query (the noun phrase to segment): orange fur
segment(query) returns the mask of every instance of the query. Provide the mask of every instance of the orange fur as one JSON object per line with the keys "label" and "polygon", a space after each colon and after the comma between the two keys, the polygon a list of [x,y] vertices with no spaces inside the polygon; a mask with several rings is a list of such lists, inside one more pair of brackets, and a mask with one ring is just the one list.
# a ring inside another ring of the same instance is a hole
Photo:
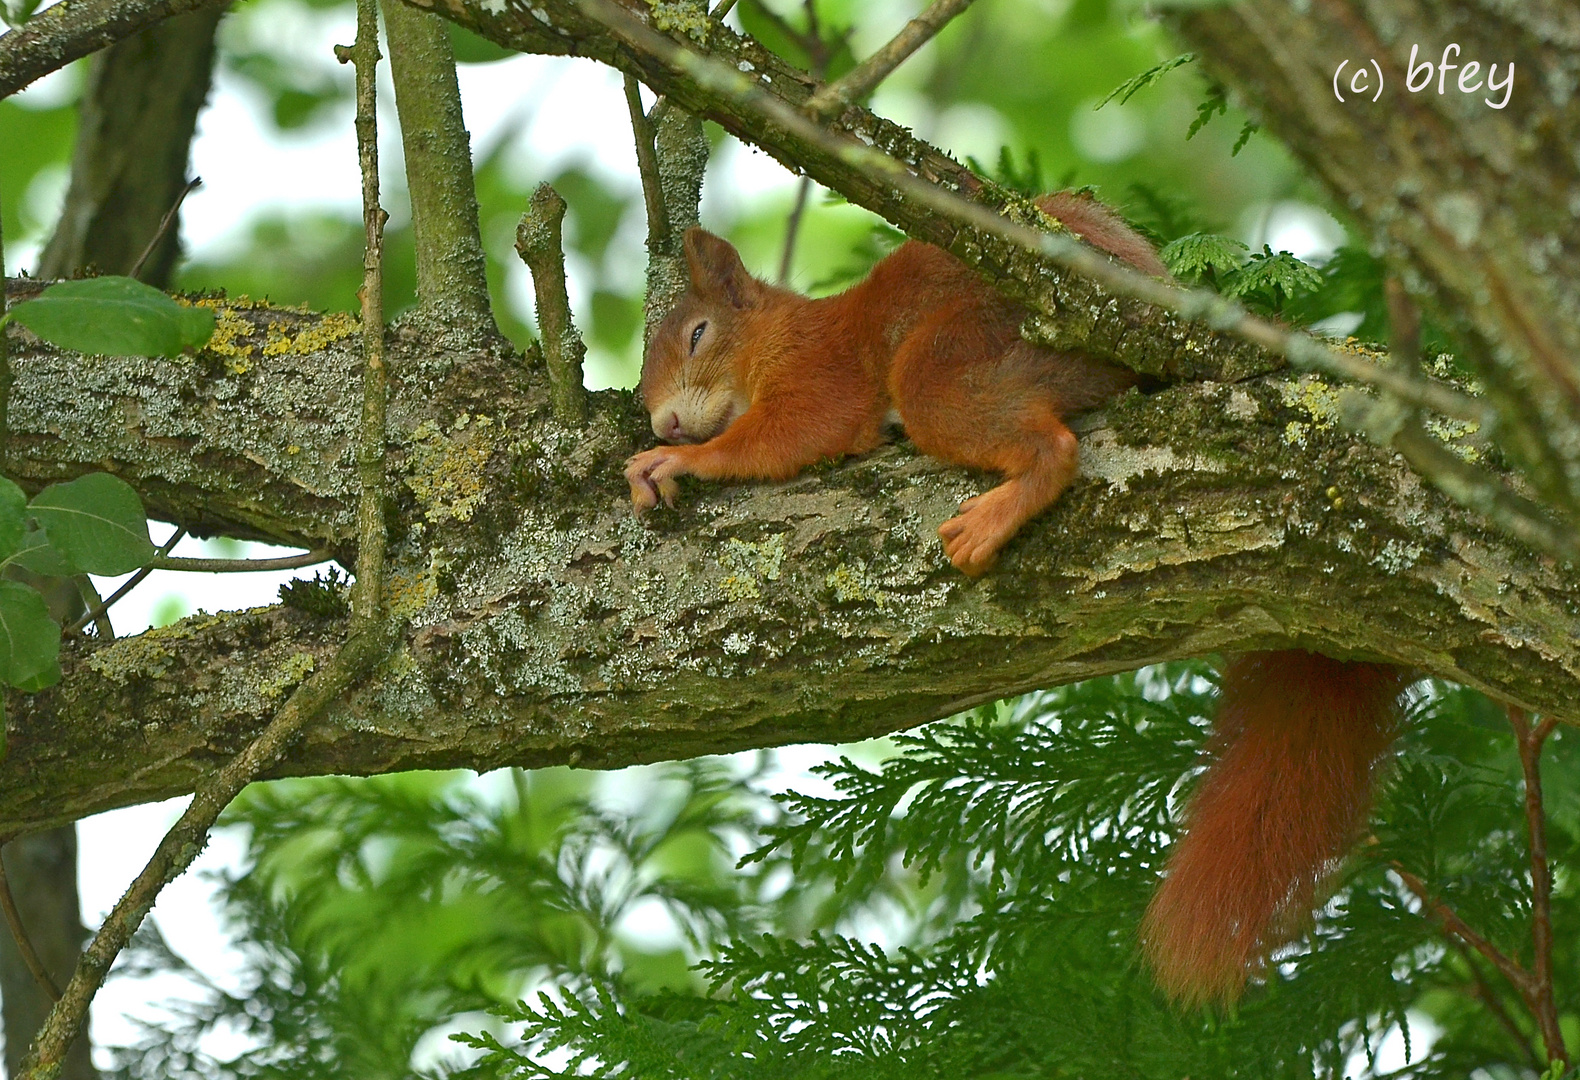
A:
{"label": "orange fur", "polygon": [[1404,674],[1397,668],[1337,661],[1305,651],[1253,653],[1231,662],[1223,674],[1210,763],[1188,806],[1186,834],[1174,844],[1165,877],[1147,911],[1141,934],[1158,981],[1168,993],[1189,1004],[1232,1001],[1272,952],[1305,928],[1323,882],[1363,829],[1371,803],[1374,776],[1395,735]]}
{"label": "orange fur", "polygon": [[[881,261],[864,281],[836,297],[812,300],[751,278],[732,246],[695,228],[684,238],[692,284],[654,335],[643,363],[642,390],[657,435],[673,444],[633,456],[626,473],[637,512],[675,499],[677,477],[785,479],[822,458],[866,452],[882,442],[884,420],[892,408],[917,446],[933,457],[1004,474],[1002,485],[961,505],[961,513],[939,527],[946,553],[954,564],[972,577],[984,573],[1019,528],[1055,501],[1076,473],[1077,447],[1063,417],[1098,404],[1136,382],[1131,371],[1084,356],[1035,347],[1018,336],[1026,310],[1000,296],[967,267],[936,247],[911,240]],[[1152,247],[1109,209],[1088,196],[1060,192],[1038,200],[1043,209],[1079,235],[1150,273],[1167,276]]]}
{"label": "orange fur", "polygon": [[[884,418],[894,409],[917,448],[939,459],[1001,473],[1001,484],[965,502],[938,530],[949,559],[966,574],[982,575],[1021,526],[1055,502],[1076,474],[1079,450],[1064,417],[1102,403],[1136,382],[1132,372],[1085,356],[1039,348],[1018,336],[1025,313],[941,249],[911,241],[880,262],[866,280],[836,297],[812,300],[752,279],[729,243],[694,228],[684,238],[693,283],[655,334],[643,363],[642,388],[656,434],[673,444],[636,454],[625,471],[637,512],[675,499],[676,477],[785,479],[822,458],[866,452],[881,443]],[[1401,676],[1395,670],[1291,652],[1246,656],[1226,671],[1214,762],[1202,780],[1189,812],[1190,830],[1179,842],[1144,924],[1143,937],[1161,986],[1188,1003],[1232,1000],[1270,952],[1300,929],[1327,871],[1355,836],[1369,806],[1372,772],[1389,744]],[[1167,275],[1153,248],[1105,206],[1086,196],[1061,193],[1040,198],[1039,206],[1087,241],[1150,274]]]}

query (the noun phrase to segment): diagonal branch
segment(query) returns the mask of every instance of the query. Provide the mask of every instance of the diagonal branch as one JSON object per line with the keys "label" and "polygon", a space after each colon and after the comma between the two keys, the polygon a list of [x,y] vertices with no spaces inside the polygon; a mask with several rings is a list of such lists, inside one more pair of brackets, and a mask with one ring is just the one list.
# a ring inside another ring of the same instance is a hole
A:
{"label": "diagonal branch", "polygon": [[1568,1064],[1569,1058],[1564,1042],[1554,995],[1552,960],[1553,943],[1551,913],[1552,874],[1548,860],[1540,765],[1542,746],[1556,723],[1546,718],[1533,726],[1523,709],[1511,705],[1506,711],[1515,735],[1525,783],[1525,809],[1529,834],[1532,892],[1531,908],[1532,914],[1533,962],[1531,976],[1532,1007],[1549,1060]]}
{"label": "diagonal branch", "polygon": [[226,0],[66,0],[37,13],[26,25],[0,36],[0,99],[10,96],[42,77],[171,16],[215,6]]}
{"label": "diagonal branch", "polygon": [[37,983],[53,1001],[59,1001],[62,995],[34,948],[18,911],[5,869],[2,850],[0,850],[0,910],[20,956]]}
{"label": "diagonal branch", "polygon": [[1533,1004],[1531,975],[1517,962],[1505,954],[1470,926],[1447,904],[1435,898],[1422,880],[1396,861],[1391,864],[1391,869],[1417,898],[1428,916],[1441,924],[1446,933],[1459,939],[1487,959],[1522,997],[1530,1008]]}
{"label": "diagonal branch", "polygon": [[886,78],[918,49],[932,39],[950,21],[969,7],[973,0],[934,0],[925,10],[907,23],[897,35],[856,67],[834,82],[821,87],[806,104],[807,112],[817,118],[830,118],[850,105],[864,99]]}

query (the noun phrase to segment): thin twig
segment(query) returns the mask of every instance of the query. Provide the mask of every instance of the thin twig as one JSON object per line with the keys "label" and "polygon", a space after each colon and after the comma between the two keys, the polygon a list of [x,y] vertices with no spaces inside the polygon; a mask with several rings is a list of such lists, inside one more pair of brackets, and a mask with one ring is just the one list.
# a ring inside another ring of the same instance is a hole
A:
{"label": "thin twig", "polygon": [[735,6],[736,0],[722,0],[710,13],[710,18],[716,21],[721,21]]}
{"label": "thin twig", "polygon": [[85,574],[75,574],[71,580],[78,591],[87,612],[91,612],[96,635],[102,641],[110,641],[116,636],[106,608],[89,575]]}
{"label": "thin twig", "polygon": [[54,1003],[61,999],[61,992],[38,956],[25,930],[10,887],[3,860],[3,846],[0,846],[0,907],[22,960],[37,982]]}
{"label": "thin twig", "polygon": [[839,79],[820,88],[806,103],[806,110],[815,117],[828,118],[866,97],[905,60],[932,38],[951,20],[970,6],[973,0],[935,0],[925,10],[907,23],[896,36],[856,67]]}
{"label": "thin twig", "polygon": [[779,285],[788,286],[800,226],[810,192],[811,182],[809,177],[803,176],[800,180],[795,201],[787,220],[785,238],[780,261],[777,280]]}
{"label": "thin twig", "polygon": [[549,374],[555,416],[566,423],[578,423],[585,419],[586,403],[582,367],[585,345],[572,320],[566,286],[562,240],[562,221],[567,208],[564,200],[546,181],[537,187],[518,226],[515,246],[521,258],[529,266],[533,280],[540,338]]}
{"label": "thin twig", "polygon": [[1464,941],[1451,937],[1450,942],[1463,959],[1473,981],[1472,985],[1465,990],[1467,994],[1484,1005],[1500,1023],[1517,1047],[1522,1050],[1531,1066],[1540,1070],[1542,1062],[1533,1044],[1516,1022],[1486,979]]}
{"label": "thin twig", "polygon": [[1458,937],[1488,960],[1521,995],[1530,1004],[1531,974],[1474,930],[1445,903],[1432,897],[1424,882],[1396,861],[1392,861],[1391,868],[1420,902],[1424,911],[1441,923],[1447,932]]}
{"label": "thin twig", "polygon": [[[141,583],[155,568],[152,562],[139,570],[109,597],[100,604],[84,614],[64,629],[63,633],[69,635],[78,633],[90,622],[94,622]],[[156,552],[155,561],[166,557],[186,534],[185,528],[178,526],[164,545]]]}
{"label": "thin twig", "polygon": [[648,222],[648,246],[650,251],[667,251],[671,240],[671,228],[662,188],[660,168],[655,145],[655,132],[653,124],[641,103],[639,81],[628,73],[624,78],[626,97],[633,133]]}
{"label": "thin twig", "polygon": [[[727,99],[844,164],[885,181],[907,199],[949,221],[989,234],[1093,281],[1114,294],[1135,298],[1251,343],[1288,360],[1291,365],[1374,386],[1407,403],[1484,425],[1495,416],[1489,405],[1443,385],[1334,350],[1303,331],[1295,331],[1250,314],[1239,302],[1206,289],[1186,289],[1131,269],[1086,246],[1064,232],[1047,232],[1008,220],[989,207],[972,202],[913,173],[906,164],[858,140],[828,131],[736,70],[656,32],[612,0],[574,0],[581,12],[637,51],[652,56],[703,90]],[[1490,516],[1520,540],[1565,559],[1580,558],[1580,538],[1550,522],[1540,508],[1442,448],[1415,444],[1393,446],[1421,462],[1417,469],[1462,503]]]}
{"label": "thin twig", "polygon": [[[359,291],[363,334],[363,405],[356,456],[360,488],[358,511],[359,545],[352,596],[353,625],[365,630],[375,624],[381,611],[385,548],[384,503],[387,385],[382,268],[383,231],[387,216],[380,206],[377,117],[378,7],[376,0],[357,0],[357,39],[352,49],[336,53],[342,62],[353,61],[356,74],[356,129],[361,180],[365,236],[363,285]],[[455,86],[453,57],[449,58],[447,89]],[[477,233],[475,200],[471,204],[471,231]],[[458,136],[463,156],[467,151],[464,129]],[[471,184],[469,157],[465,183]],[[459,99],[453,103],[459,124]],[[439,51],[449,57],[447,41]]]}
{"label": "thin twig", "polygon": [[187,196],[203,184],[201,177],[194,177],[182,189],[176,197],[172,205],[163,217],[154,234],[126,276],[137,278],[147,261],[169,230]]}
{"label": "thin twig", "polygon": [[1547,856],[1545,820],[1540,772],[1540,758],[1544,741],[1553,729],[1554,720],[1545,719],[1533,727],[1523,709],[1510,705],[1506,711],[1515,734],[1525,782],[1525,807],[1529,836],[1532,889],[1533,987],[1533,1008],[1549,1059],[1568,1064],[1569,1058],[1560,1028],[1553,988],[1551,904],[1552,875]]}
{"label": "thin twig", "polygon": [[354,633],[329,663],[299,686],[275,715],[263,733],[223,767],[200,782],[186,811],[160,842],[154,854],[107,917],[84,952],[59,1001],[52,1008],[16,1074],[16,1080],[43,1080],[58,1075],[59,1064],[82,1024],[92,1000],[114,962],[153,905],[163,887],[185,870],[202,850],[215,819],[242,789],[279,760],[300,728],[352,686],[386,656],[396,637],[394,624],[377,624],[366,632]]}
{"label": "thin twig", "polygon": [[236,559],[158,556],[149,569],[188,572],[227,573],[273,571],[301,568],[325,562],[334,557],[332,552],[324,549],[317,549],[296,555],[257,559],[240,558]]}

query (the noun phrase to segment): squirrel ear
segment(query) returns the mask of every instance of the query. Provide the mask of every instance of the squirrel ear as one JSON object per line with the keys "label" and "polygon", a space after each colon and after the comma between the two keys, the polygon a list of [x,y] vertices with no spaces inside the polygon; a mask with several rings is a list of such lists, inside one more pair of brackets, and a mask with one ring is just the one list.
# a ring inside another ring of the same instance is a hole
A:
{"label": "squirrel ear", "polygon": [[683,245],[693,288],[706,298],[722,300],[737,308],[747,308],[755,304],[761,292],[761,285],[746,270],[735,248],[725,240],[696,225],[685,231]]}

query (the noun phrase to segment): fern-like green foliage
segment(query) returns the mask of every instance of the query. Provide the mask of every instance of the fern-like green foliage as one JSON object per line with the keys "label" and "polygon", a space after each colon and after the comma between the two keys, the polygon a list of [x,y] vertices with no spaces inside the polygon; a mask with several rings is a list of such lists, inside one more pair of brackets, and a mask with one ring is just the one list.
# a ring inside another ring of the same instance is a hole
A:
{"label": "fern-like green foliage", "polygon": [[1161,250],[1160,256],[1172,275],[1184,281],[1216,287],[1221,280],[1239,269],[1246,262],[1248,247],[1244,243],[1223,235],[1197,232],[1175,238]]}
{"label": "fern-like green foliage", "polygon": [[[1040,156],[1036,148],[1027,148],[1024,165],[1018,163],[1010,146],[1001,146],[995,167],[990,168],[974,157],[967,155],[966,162],[973,172],[991,179],[1002,186],[1028,197],[1034,197],[1051,190],[1045,177]],[[1063,182],[1053,187],[1066,187],[1070,181],[1067,177]]]}
{"label": "fern-like green foliage", "polygon": [[1117,98],[1121,104],[1127,103],[1134,94],[1158,82],[1164,75],[1178,67],[1193,62],[1197,59],[1197,54],[1189,52],[1178,55],[1134,76],[1118,86],[1097,103],[1093,108],[1100,109],[1110,101]]}
{"label": "fern-like green foliage", "polygon": [[1221,291],[1236,298],[1260,300],[1260,306],[1275,313],[1281,311],[1289,298],[1315,291],[1323,282],[1319,271],[1288,252],[1274,252],[1265,244],[1262,252],[1252,253],[1249,259],[1237,269],[1223,276],[1219,282]]}
{"label": "fern-like green foliage", "polygon": [[[198,982],[194,1001],[118,1054],[118,1078],[371,1075],[669,1078],[964,1077],[1158,1078],[1535,1078],[1546,1060],[1523,1000],[1480,955],[1446,937],[1398,872],[1404,870],[1514,961],[1530,966],[1530,887],[1520,770],[1502,713],[1476,694],[1432,683],[1415,688],[1411,720],[1371,825],[1310,932],[1283,952],[1232,1013],[1181,1012],[1159,996],[1138,956],[1135,930],[1179,823],[1215,691],[1212,669],[1190,662],[1089,682],[985,709],[846,756],[818,769],[813,788],[766,795],[772,775],[757,764],[712,762],[618,774],[597,787],[582,773],[515,774],[489,791],[433,774],[365,781],[299,781],[253,789],[231,819],[250,826],[253,872],[225,884],[232,920],[251,943],[240,993]],[[1580,855],[1580,740],[1562,731],[1548,742],[1546,785],[1558,1010],[1572,1032],[1580,1021],[1580,885],[1566,871]],[[419,1041],[481,1007],[493,1020],[461,1020],[470,1059],[416,1054]],[[246,1032],[258,1047],[226,1061],[202,1053],[204,1034],[229,1026]],[[663,911],[673,931],[664,946],[632,930],[638,913]],[[1410,1040],[1409,1063],[1373,1057],[1387,1032]],[[182,966],[146,939],[136,956],[147,969]]]}

